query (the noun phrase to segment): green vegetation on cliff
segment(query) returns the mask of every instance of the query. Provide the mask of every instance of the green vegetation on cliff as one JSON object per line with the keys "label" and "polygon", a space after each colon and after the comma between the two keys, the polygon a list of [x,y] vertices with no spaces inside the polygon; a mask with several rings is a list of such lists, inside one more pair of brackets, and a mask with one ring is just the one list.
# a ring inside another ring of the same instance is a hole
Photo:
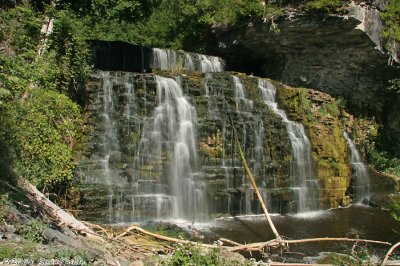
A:
{"label": "green vegetation on cliff", "polygon": [[383,33],[383,37],[387,38],[391,41],[400,41],[400,0],[389,0],[386,5],[385,8],[381,14],[382,19],[385,23],[386,27]]}
{"label": "green vegetation on cliff", "polygon": [[82,123],[80,107],[76,103],[80,101],[81,90],[85,82],[86,73],[89,69],[82,47],[87,43],[74,40],[72,28],[66,28],[67,22],[58,19],[57,29],[49,42],[50,50],[41,57],[38,53],[38,48],[43,44],[40,30],[45,17],[43,13],[37,12],[29,3],[25,2],[13,8],[2,10],[0,17],[0,46],[1,50],[0,57],[0,141],[2,161],[2,179],[6,178],[6,173],[10,168],[29,179],[40,187],[52,192],[62,193],[72,183],[74,166],[73,160],[76,143],[82,134]]}

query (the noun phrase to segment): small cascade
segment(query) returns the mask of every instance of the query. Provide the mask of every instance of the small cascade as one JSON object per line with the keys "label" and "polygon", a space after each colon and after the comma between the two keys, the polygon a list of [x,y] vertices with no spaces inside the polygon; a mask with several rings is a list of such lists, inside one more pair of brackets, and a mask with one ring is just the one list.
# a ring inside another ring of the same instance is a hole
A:
{"label": "small cascade", "polygon": [[266,80],[260,79],[258,81],[258,85],[262,93],[263,99],[268,108],[281,117],[286,126],[289,136],[292,148],[292,155],[290,171],[291,188],[295,193],[297,204],[297,212],[305,212],[319,209],[319,186],[317,181],[312,177],[311,164],[311,145],[309,140],[304,131],[304,127],[300,124],[289,120],[285,112],[277,107],[276,96],[276,87],[270,82]]}
{"label": "small cascade", "polygon": [[217,96],[217,95],[214,91],[210,93],[209,84],[208,84],[213,78],[212,73],[205,73],[204,80],[205,96],[207,101],[208,111],[209,115],[212,117],[218,117],[219,115],[218,107],[217,106],[213,96]]}
{"label": "small cascade", "polygon": [[223,70],[223,60],[218,57],[203,55],[199,54],[200,67],[200,71],[203,73],[214,72],[222,72]]}
{"label": "small cascade", "polygon": [[185,57],[185,59],[184,68],[188,71],[196,71],[196,68],[193,60],[191,55],[187,53],[184,53]]}
{"label": "small cascade", "polygon": [[176,51],[168,49],[153,48],[153,59],[151,65],[152,68],[166,70],[171,70],[176,68],[180,68],[190,72],[198,71],[203,73],[218,72],[222,72],[224,68],[224,62],[221,58],[213,56],[191,53],[186,52],[182,51]]}
{"label": "small cascade", "polygon": [[370,193],[370,185],[368,169],[366,165],[362,161],[362,159],[358,151],[354,142],[350,138],[346,132],[342,132],[347,142],[351,152],[351,159],[350,161],[354,172],[353,173],[352,187],[354,188],[353,195],[353,201],[357,203],[362,202],[364,199],[369,197]]}
{"label": "small cascade", "polygon": [[[204,191],[204,185],[200,180],[201,174],[195,171],[198,169],[197,160],[196,135],[195,125],[197,118],[196,111],[183,95],[181,86],[173,79],[156,76],[155,79],[157,86],[157,99],[158,103],[151,121],[144,130],[140,144],[138,159],[141,163],[141,169],[149,169],[148,177],[151,178],[161,179],[166,178],[162,182],[167,183],[168,187],[167,193],[170,195],[171,203],[171,213],[173,218],[181,218],[198,219],[207,215],[207,201]],[[168,158],[168,165],[162,162],[164,158]],[[160,200],[160,206],[166,205]],[[170,198],[166,195],[163,195],[164,198]],[[155,192],[154,188],[150,191]]]}
{"label": "small cascade", "polygon": [[251,161],[253,165],[252,173],[256,176],[265,176],[264,167],[264,147],[263,147],[265,132],[264,126],[262,121],[261,120],[258,124],[258,128],[259,129],[254,132],[255,136],[255,146],[252,150],[251,159]]}
{"label": "small cascade", "polygon": [[253,108],[253,102],[245,97],[243,84],[241,82],[239,78],[235,76],[232,76],[234,82],[234,86],[235,88],[234,92],[236,107],[236,111],[241,111],[250,112]]}
{"label": "small cascade", "polygon": [[173,50],[167,49],[153,48],[153,62],[152,67],[164,70],[171,69],[175,67],[177,62],[177,53]]}

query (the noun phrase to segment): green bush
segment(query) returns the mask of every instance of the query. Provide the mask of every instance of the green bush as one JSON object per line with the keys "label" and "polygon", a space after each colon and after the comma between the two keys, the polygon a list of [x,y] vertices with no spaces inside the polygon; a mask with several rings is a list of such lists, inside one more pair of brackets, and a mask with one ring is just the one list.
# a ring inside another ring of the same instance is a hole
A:
{"label": "green bush", "polygon": [[305,10],[309,12],[315,12],[332,13],[339,11],[340,8],[344,5],[343,1],[339,0],[312,0],[314,1],[307,2],[304,6],[304,10]]}
{"label": "green bush", "polygon": [[389,86],[387,88],[388,91],[396,94],[400,94],[400,79],[391,79],[393,80],[389,80]]}
{"label": "green bush", "polygon": [[373,150],[369,155],[368,157],[369,161],[377,170],[393,174],[399,176],[400,176],[400,158],[397,158],[392,156],[386,152],[385,151],[381,151]]}
{"label": "green bush", "polygon": [[192,265],[221,265],[220,250],[217,248],[206,251],[200,247],[193,245],[189,244],[187,245],[179,246],[174,252],[169,260],[167,260],[165,265],[177,266]]}
{"label": "green bush", "polygon": [[45,238],[43,234],[46,227],[45,223],[42,220],[38,219],[31,219],[25,224],[20,224],[16,226],[17,232],[17,233],[21,235],[26,239],[32,242],[41,243],[43,242]]}
{"label": "green bush", "polygon": [[7,217],[9,209],[8,205],[8,201],[9,195],[7,194],[1,194],[2,192],[0,191],[0,224],[2,224]]}
{"label": "green bush", "polygon": [[351,255],[343,256],[336,256],[334,259],[334,265],[346,266],[348,265],[361,266],[376,265],[373,260],[372,256],[368,249],[365,247],[355,247],[357,248],[353,248],[350,254]]}
{"label": "green bush", "polygon": [[14,247],[10,245],[0,245],[0,260],[3,261],[4,259],[8,259],[16,257],[15,256],[15,247]]}
{"label": "green bush", "polygon": [[85,85],[90,69],[89,63],[90,57],[90,51],[85,39],[84,26],[81,21],[68,11],[60,11],[55,14],[54,30],[51,36],[50,35],[49,51],[46,56],[49,62],[56,67],[58,71],[54,74],[54,83],[56,83],[59,91],[69,96],[82,105],[85,103],[84,92]]}
{"label": "green bush", "polygon": [[55,265],[71,265],[72,263],[76,263],[73,265],[92,265],[91,262],[93,260],[93,256],[89,254],[84,250],[72,250],[64,247],[52,248],[47,247],[47,249],[43,251],[43,246],[39,246],[35,243],[29,241],[27,242],[22,241],[22,242],[15,243],[11,242],[0,246],[0,261],[8,260],[11,265],[11,260],[20,261],[22,265],[25,261],[25,265],[35,265],[41,262],[42,264],[47,260],[51,262]]}
{"label": "green bush", "polygon": [[67,97],[56,92],[36,89],[31,91],[29,98],[4,104],[0,110],[0,144],[9,151],[8,157],[18,172],[40,187],[47,187],[51,189],[58,185],[64,185],[70,183],[73,178],[73,149],[75,141],[81,137],[81,121],[80,108]]}
{"label": "green bush", "polygon": [[35,51],[40,39],[40,34],[41,24],[44,17],[39,15],[34,11],[27,1],[22,1],[24,2],[14,8],[8,9],[6,13],[5,10],[1,10],[0,15],[0,41],[4,41],[8,43],[9,53],[23,54],[28,55],[31,51]]}
{"label": "green bush", "polygon": [[383,33],[383,37],[389,40],[394,40],[399,42],[400,40],[400,0],[389,0],[386,5],[385,8],[380,14],[381,17],[384,22],[385,26]]}

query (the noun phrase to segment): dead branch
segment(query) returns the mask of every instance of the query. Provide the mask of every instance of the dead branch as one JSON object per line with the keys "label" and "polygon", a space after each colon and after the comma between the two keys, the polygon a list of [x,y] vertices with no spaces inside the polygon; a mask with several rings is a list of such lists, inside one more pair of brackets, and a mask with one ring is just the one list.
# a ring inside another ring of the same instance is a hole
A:
{"label": "dead branch", "polygon": [[397,243],[391,247],[385,256],[385,257],[382,263],[382,266],[387,265],[388,259],[389,261],[389,257],[394,251],[394,250],[400,246],[400,242]]}
{"label": "dead branch", "polygon": [[331,241],[344,242],[359,242],[377,244],[388,245],[392,245],[390,244],[392,243],[379,241],[362,239],[339,238],[310,238],[310,239],[288,240],[280,240],[276,239],[265,242],[256,243],[252,243],[239,246],[231,247],[228,250],[232,252],[245,251],[250,251],[248,250],[255,251],[260,251],[264,249],[265,248],[270,247],[274,248],[279,246],[282,243],[287,245],[290,244],[306,243],[313,242]]}
{"label": "dead branch", "polygon": [[204,244],[187,240],[179,239],[171,237],[169,237],[153,233],[150,232],[146,230],[136,226],[132,226],[128,228],[123,232],[123,233],[115,237],[114,239],[118,239],[127,235],[131,233],[131,231],[137,231],[145,235],[147,235],[155,238],[158,239],[174,243],[187,244],[200,245],[205,248],[214,248],[215,246],[216,245]]}
{"label": "dead branch", "polygon": [[237,137],[236,130],[232,119],[229,115],[230,120],[234,133],[235,140],[237,144],[242,161],[246,171],[247,175],[249,178],[256,193],[258,199],[261,205],[264,212],[266,218],[269,224],[269,225],[275,236],[277,240],[282,240],[282,239],[272,221],[265,203],[260,193],[257,185],[249,167],[248,166],[247,162],[244,155],[239,141]]}
{"label": "dead branch", "polygon": [[228,250],[232,252],[247,251],[260,251],[268,247],[272,247],[274,248],[280,245],[280,243],[275,239],[265,242],[262,242],[246,244],[238,246],[233,247],[229,247]]}
{"label": "dead branch", "polygon": [[108,231],[99,225],[90,223],[86,221],[83,221],[81,222],[87,226],[101,230],[106,235],[108,239],[112,239],[113,238],[113,234],[108,232]]}
{"label": "dead branch", "polygon": [[370,243],[374,244],[391,245],[391,243],[387,242],[373,240],[361,239],[341,238],[331,238],[325,237],[327,238],[315,238],[296,240],[283,240],[284,243],[289,244],[305,243],[310,242],[332,241],[345,242],[355,242]]}
{"label": "dead branch", "polygon": [[236,246],[238,246],[243,245],[239,243],[225,238],[220,238],[219,240],[222,242],[230,244]]}

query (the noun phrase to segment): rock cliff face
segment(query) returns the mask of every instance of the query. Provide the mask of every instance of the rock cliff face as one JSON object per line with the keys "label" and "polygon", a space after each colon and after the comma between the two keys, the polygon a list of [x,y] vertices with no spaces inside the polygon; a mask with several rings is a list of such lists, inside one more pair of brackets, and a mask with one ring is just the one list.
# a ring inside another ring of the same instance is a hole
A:
{"label": "rock cliff face", "polygon": [[363,6],[352,4],[349,8],[349,13],[345,16],[328,16],[294,15],[278,20],[275,24],[265,23],[253,23],[215,30],[220,45],[215,51],[221,56],[226,59],[228,68],[237,69],[244,72],[270,77],[293,86],[303,86],[320,90],[334,96],[346,99],[347,105],[352,112],[375,117],[384,124],[387,129],[389,139],[394,145],[395,149],[400,147],[400,140],[399,129],[394,126],[400,120],[393,117],[396,112],[391,106],[400,104],[400,97],[388,94],[385,90],[387,80],[400,76],[400,70],[395,61],[393,65],[388,65],[389,55],[382,52],[382,43],[380,37],[380,30],[382,26],[377,8],[367,4]]}

